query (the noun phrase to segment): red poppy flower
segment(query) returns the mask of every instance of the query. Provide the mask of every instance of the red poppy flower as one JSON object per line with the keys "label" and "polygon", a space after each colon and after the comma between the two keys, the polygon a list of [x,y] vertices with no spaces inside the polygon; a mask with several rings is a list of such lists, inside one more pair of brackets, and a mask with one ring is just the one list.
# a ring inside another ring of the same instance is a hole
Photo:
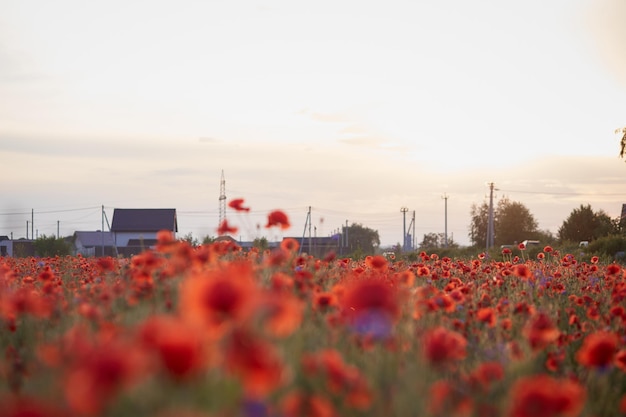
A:
{"label": "red poppy flower", "polygon": [[428,407],[429,415],[442,416],[468,416],[472,414],[473,403],[467,393],[455,386],[453,382],[444,380],[440,380],[433,383],[430,387],[428,393]]}
{"label": "red poppy flower", "polygon": [[312,354],[307,354],[302,359],[302,364],[305,372],[310,376],[320,375],[325,377],[325,385],[332,393],[343,396],[346,400],[347,404],[355,408],[362,409],[368,408],[372,400],[372,394],[368,384],[360,371],[357,367],[345,363],[342,356],[337,350],[332,349],[328,349]]}
{"label": "red poppy flower", "polygon": [[203,369],[207,363],[206,354],[200,335],[196,330],[179,319],[169,316],[152,316],[141,325],[138,332],[139,337],[143,345],[151,351],[156,353],[162,367],[173,379],[183,379],[196,374]]}
{"label": "red poppy flower", "polygon": [[518,264],[513,267],[513,274],[523,280],[527,280],[531,278],[532,278],[533,275],[529,267],[525,264]]}
{"label": "red poppy flower", "polygon": [[258,301],[258,306],[256,307],[257,315],[262,318],[265,331],[275,337],[284,337],[293,333],[302,324],[303,308],[302,302],[295,295],[287,294],[282,294],[270,291],[262,295]]}
{"label": "red poppy flower", "polygon": [[324,292],[320,291],[313,294],[312,302],[312,306],[313,310],[319,310],[323,311],[338,305],[338,300],[337,295],[331,292]]}
{"label": "red poppy flower", "polygon": [[278,226],[283,230],[287,229],[291,227],[288,217],[283,211],[279,210],[275,210],[268,214],[268,219],[267,223],[264,227],[269,228],[274,226]]}
{"label": "red poppy flower", "polygon": [[348,286],[340,301],[344,314],[350,319],[353,324],[371,313],[380,313],[387,317],[387,319],[394,321],[399,317],[400,311],[397,300],[397,294],[395,289],[387,282],[380,279],[367,279],[356,281]]}
{"label": "red poppy flower", "polygon": [[64,381],[64,392],[69,407],[78,414],[95,415],[99,414],[116,395],[142,375],[138,372],[143,368],[143,355],[132,345],[113,340],[106,340],[111,337],[103,336],[97,345],[90,342],[83,342],[83,348],[67,369],[67,376]]}
{"label": "red poppy flower", "polygon": [[370,256],[366,257],[365,261],[367,266],[374,270],[376,270],[382,272],[386,271],[388,267],[388,262],[386,258],[384,256],[380,255],[373,255],[375,256]]}
{"label": "red poppy flower", "polygon": [[281,241],[280,245],[281,249],[292,253],[297,252],[300,246],[299,242],[296,239],[292,238],[285,238]]}
{"label": "red poppy flower", "polygon": [[305,394],[300,391],[292,391],[283,398],[281,405],[282,414],[286,417],[335,417],[338,415],[331,401],[321,395],[313,394]]}
{"label": "red poppy flower", "polygon": [[547,314],[540,312],[531,318],[529,322],[523,330],[523,332],[527,339],[532,349],[536,351],[544,348],[558,339],[560,333],[557,327],[552,320]]}
{"label": "red poppy flower", "polygon": [[208,327],[213,330],[215,335],[219,335],[218,330],[223,329],[223,324],[238,322],[248,317],[252,312],[253,302],[257,289],[255,285],[252,267],[248,262],[232,262],[218,268],[193,275],[184,280],[181,286],[179,300],[179,306],[182,317],[193,323]]}
{"label": "red poppy flower", "polygon": [[619,340],[616,334],[603,331],[599,331],[589,335],[585,338],[581,347],[576,354],[576,358],[579,363],[585,366],[592,367],[602,367],[612,364],[615,356]]}
{"label": "red poppy flower", "polygon": [[543,252],[548,253],[552,252],[553,250],[554,249],[550,246],[545,246],[543,250]]}
{"label": "red poppy flower", "polygon": [[615,264],[610,264],[612,265],[608,265],[606,269],[606,274],[609,275],[616,275],[619,271],[620,273],[621,268],[619,265]]}
{"label": "red poppy flower", "polygon": [[0,398],[0,404],[2,404],[2,408],[0,411],[0,416],[5,417],[59,417],[66,416],[68,412],[55,405],[40,400],[32,397],[23,396],[17,397],[13,398]]}
{"label": "red poppy flower", "polygon": [[489,327],[494,327],[496,323],[496,317],[494,309],[490,307],[486,307],[478,310],[476,316],[478,320],[487,323]]}
{"label": "red poppy flower", "polygon": [[586,394],[584,388],[579,384],[569,379],[556,379],[544,374],[521,378],[513,385],[510,392],[509,417],[573,417],[578,416],[584,407]]}
{"label": "red poppy flower", "polygon": [[234,234],[237,233],[238,229],[237,227],[232,226],[228,223],[227,219],[224,219],[220,225],[217,230],[218,235]]}
{"label": "red poppy flower", "polygon": [[467,341],[460,333],[442,327],[438,327],[426,333],[424,337],[424,355],[427,361],[433,365],[438,366],[464,359],[467,353],[466,351]]}
{"label": "red poppy flower", "polygon": [[277,353],[272,345],[249,332],[238,328],[231,334],[227,342],[225,352],[225,361],[226,369],[239,378],[247,394],[252,397],[263,397],[271,393],[285,382],[285,376],[284,367]]}
{"label": "red poppy flower", "polygon": [[242,198],[237,198],[230,201],[229,201],[228,205],[229,207],[234,209],[237,211],[245,212],[249,212],[251,208],[247,207],[243,207],[242,204],[244,203],[244,199]]}

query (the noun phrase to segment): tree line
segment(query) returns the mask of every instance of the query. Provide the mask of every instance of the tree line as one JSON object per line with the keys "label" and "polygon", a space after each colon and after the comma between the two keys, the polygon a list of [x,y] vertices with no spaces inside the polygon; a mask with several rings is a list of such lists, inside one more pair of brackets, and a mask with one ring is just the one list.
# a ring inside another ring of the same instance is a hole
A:
{"label": "tree line", "polygon": [[[547,243],[557,240],[561,242],[571,242],[592,241],[602,237],[626,232],[626,225],[621,218],[613,219],[602,210],[594,211],[590,204],[582,204],[573,210],[558,229],[556,236],[547,230],[540,230],[536,219],[524,204],[505,198],[500,199],[494,209],[494,244],[497,246],[514,244],[527,240],[536,240]],[[489,212],[489,205],[484,201],[481,205],[473,204],[470,211],[471,220],[468,236],[473,246],[486,247]]]}

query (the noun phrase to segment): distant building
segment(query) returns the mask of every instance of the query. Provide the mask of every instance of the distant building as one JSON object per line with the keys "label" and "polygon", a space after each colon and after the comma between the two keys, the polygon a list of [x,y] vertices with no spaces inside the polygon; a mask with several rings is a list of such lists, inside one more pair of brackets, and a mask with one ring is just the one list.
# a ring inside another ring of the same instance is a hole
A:
{"label": "distant building", "polygon": [[153,247],[156,243],[157,233],[162,230],[169,230],[175,235],[178,231],[176,209],[114,209],[111,227],[113,242],[119,253],[125,256],[130,256],[141,252],[146,249]]}
{"label": "distant building", "polygon": [[0,256],[18,257],[22,257],[35,256],[35,251],[34,244],[33,240],[21,238],[22,239],[13,240],[6,236],[0,236]]}
{"label": "distant building", "polygon": [[84,256],[117,256],[117,251],[115,246],[112,232],[94,231],[76,231],[73,236],[72,242],[74,247],[73,251],[74,255],[80,254]]}
{"label": "distant building", "polygon": [[299,251],[317,257],[322,257],[332,251],[338,252],[339,250],[340,240],[337,234],[336,236],[324,237],[293,237],[290,239],[294,239],[299,243],[300,247]]}

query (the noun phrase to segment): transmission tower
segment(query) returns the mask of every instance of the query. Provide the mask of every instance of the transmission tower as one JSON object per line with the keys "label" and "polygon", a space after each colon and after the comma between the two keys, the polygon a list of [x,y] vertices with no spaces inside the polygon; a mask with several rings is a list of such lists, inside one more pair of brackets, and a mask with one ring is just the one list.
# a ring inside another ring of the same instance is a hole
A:
{"label": "transmission tower", "polygon": [[226,206],[225,183],[224,172],[222,169],[221,174],[220,185],[219,208],[219,222],[218,226],[220,226],[226,218]]}
{"label": "transmission tower", "polygon": [[488,183],[490,191],[489,203],[488,220],[487,228],[486,245],[487,250],[494,246],[494,233],[495,235],[494,226],[494,217],[493,196],[493,192],[495,188],[495,184],[492,182]]}
{"label": "transmission tower", "polygon": [[402,206],[400,210],[403,215],[403,245],[402,247],[403,251],[407,251],[407,242],[406,223],[406,214],[409,208],[403,207]]}

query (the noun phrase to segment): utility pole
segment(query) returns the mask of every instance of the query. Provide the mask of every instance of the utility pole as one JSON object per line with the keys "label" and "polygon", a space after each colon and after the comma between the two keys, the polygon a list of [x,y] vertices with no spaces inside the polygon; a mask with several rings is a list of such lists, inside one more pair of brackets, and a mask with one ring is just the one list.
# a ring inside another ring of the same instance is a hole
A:
{"label": "utility pole", "polygon": [[489,204],[488,223],[487,227],[486,248],[488,250],[494,246],[494,220],[493,197],[493,192],[495,186],[493,182],[488,183],[490,191]]}
{"label": "utility pole", "polygon": [[60,222],[61,221],[57,220],[57,239],[60,239]]}
{"label": "utility pole", "polygon": [[349,248],[349,244],[348,227],[348,220],[346,220],[345,231],[345,242],[346,252],[345,252],[347,255]]}
{"label": "utility pole", "polygon": [[416,225],[415,224],[416,216],[416,212],[417,211],[413,210],[412,217],[412,239],[411,250],[413,250],[416,248],[415,243],[415,229]]}
{"label": "utility pole", "polygon": [[34,227],[34,209],[31,209],[31,237],[34,241],[35,238]]}
{"label": "utility pole", "polygon": [[403,251],[407,251],[407,244],[406,225],[406,214],[409,208],[403,207],[400,210],[403,215],[403,247],[402,245]]}
{"label": "utility pole", "polygon": [[105,255],[105,244],[104,225],[104,215],[105,217],[104,205],[102,205],[101,208],[101,256],[104,257]]}
{"label": "utility pole", "polygon": [[222,169],[221,174],[220,184],[219,207],[219,220],[218,227],[220,227],[223,222],[226,218],[226,205],[225,184],[224,172]]}
{"label": "utility pole", "polygon": [[444,193],[443,197],[444,201],[444,247],[447,248],[448,246],[448,239],[447,218],[447,202],[448,198],[447,194]]}

